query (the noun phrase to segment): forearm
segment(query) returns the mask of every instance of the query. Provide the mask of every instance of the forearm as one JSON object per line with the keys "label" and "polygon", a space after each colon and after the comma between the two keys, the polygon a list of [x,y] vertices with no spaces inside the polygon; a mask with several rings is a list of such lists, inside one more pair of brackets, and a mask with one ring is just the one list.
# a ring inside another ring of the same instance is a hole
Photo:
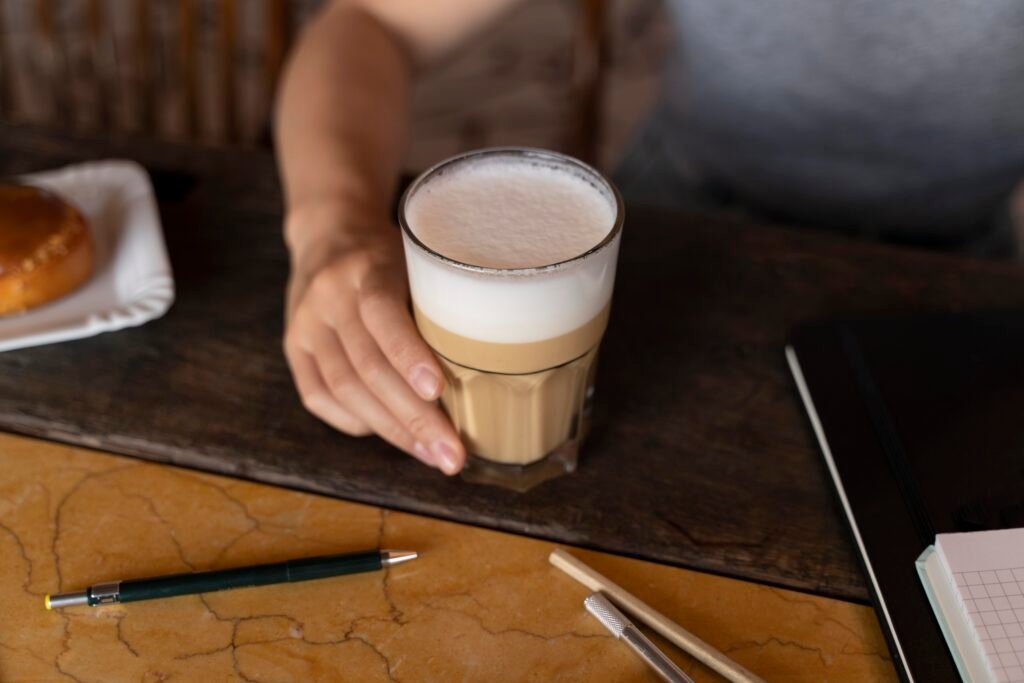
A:
{"label": "forearm", "polygon": [[408,129],[408,102],[412,75],[434,63],[517,0],[335,0],[305,31],[284,74],[277,112],[276,140],[286,202],[285,233],[293,261],[287,292],[284,351],[304,406],[327,423],[351,436],[375,433],[424,462],[453,475],[462,467],[466,451],[436,401],[444,387],[443,373],[432,350],[419,335],[408,308],[408,288],[399,232],[386,228]]}
{"label": "forearm", "polygon": [[[279,94],[275,136],[286,201],[285,236],[293,255],[333,230],[344,230],[346,225],[384,224],[395,188],[408,129],[408,104],[412,66],[399,39],[367,12],[341,4],[328,9],[307,28],[286,69]],[[343,214],[348,221],[331,220]]]}

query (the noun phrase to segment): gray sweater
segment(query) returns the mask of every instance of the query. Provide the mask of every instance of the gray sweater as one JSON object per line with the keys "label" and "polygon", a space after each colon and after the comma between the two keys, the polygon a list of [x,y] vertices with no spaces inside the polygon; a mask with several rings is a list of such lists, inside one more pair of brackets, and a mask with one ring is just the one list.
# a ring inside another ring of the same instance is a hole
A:
{"label": "gray sweater", "polygon": [[908,243],[992,253],[1006,250],[1008,232],[1000,221],[1013,186],[1024,179],[1024,0],[669,0],[678,31],[677,51],[666,74],[662,101],[617,175],[627,196],[667,204],[709,200],[739,204],[765,217]]}

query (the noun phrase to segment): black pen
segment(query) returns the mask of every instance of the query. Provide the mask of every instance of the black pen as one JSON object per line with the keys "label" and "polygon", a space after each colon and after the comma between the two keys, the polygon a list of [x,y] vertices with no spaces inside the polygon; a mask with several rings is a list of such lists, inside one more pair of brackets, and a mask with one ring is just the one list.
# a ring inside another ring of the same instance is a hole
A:
{"label": "black pen", "polygon": [[81,591],[45,596],[46,609],[53,609],[79,605],[97,605],[129,602],[210,592],[236,588],[303,581],[378,570],[415,559],[419,555],[414,551],[374,550],[362,552],[314,557],[247,567],[179,574],[159,577],[101,583]]}

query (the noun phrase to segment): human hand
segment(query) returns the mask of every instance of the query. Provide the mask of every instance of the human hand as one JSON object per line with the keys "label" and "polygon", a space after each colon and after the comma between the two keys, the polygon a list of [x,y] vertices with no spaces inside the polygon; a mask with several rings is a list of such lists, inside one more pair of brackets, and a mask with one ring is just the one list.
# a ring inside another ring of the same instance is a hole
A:
{"label": "human hand", "polygon": [[408,310],[408,286],[400,232],[376,219],[360,220],[332,206],[289,211],[286,228],[292,261],[287,297],[284,351],[302,402],[309,411],[338,430],[355,437],[374,433],[420,460],[450,475],[460,471],[465,461],[465,450],[451,424],[436,402],[443,388],[443,374],[432,352],[421,337]]}

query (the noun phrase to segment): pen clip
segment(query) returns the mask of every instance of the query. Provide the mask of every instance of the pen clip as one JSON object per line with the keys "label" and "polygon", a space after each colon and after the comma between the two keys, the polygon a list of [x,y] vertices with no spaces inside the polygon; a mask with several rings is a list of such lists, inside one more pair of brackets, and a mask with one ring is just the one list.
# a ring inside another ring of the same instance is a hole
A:
{"label": "pen clip", "polygon": [[119,602],[120,586],[120,581],[111,582],[96,584],[89,589],[89,605],[95,605],[111,604]]}

